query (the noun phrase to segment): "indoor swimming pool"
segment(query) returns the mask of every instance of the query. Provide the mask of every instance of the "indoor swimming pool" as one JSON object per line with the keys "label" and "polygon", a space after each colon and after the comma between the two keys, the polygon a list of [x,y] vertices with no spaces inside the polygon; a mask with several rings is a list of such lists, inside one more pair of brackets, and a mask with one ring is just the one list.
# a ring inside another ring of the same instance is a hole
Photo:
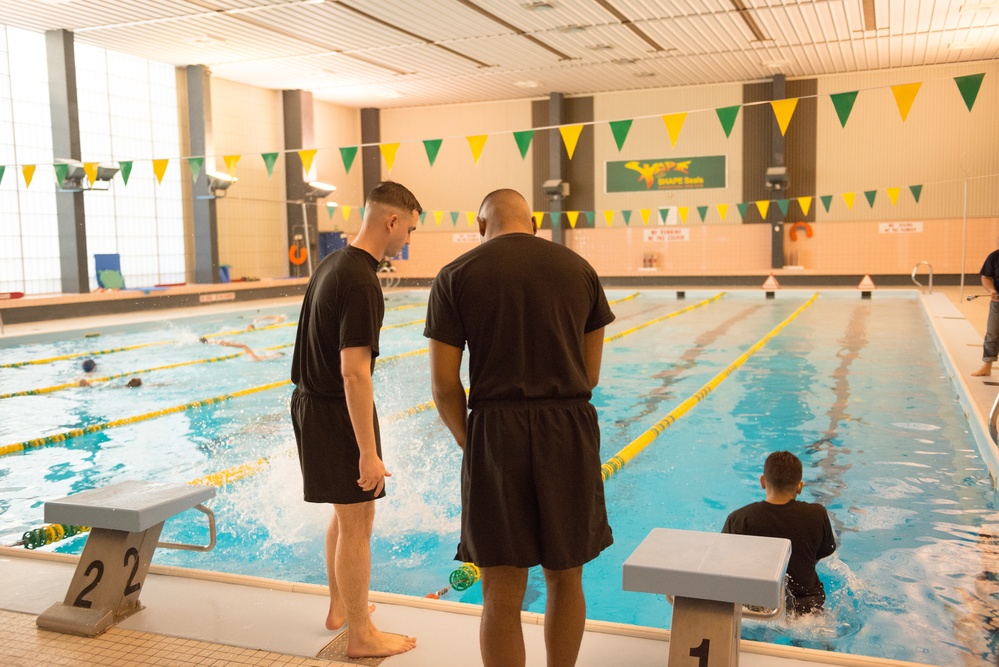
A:
{"label": "indoor swimming pool", "polygon": [[[804,499],[827,506],[840,547],[817,568],[827,590],[826,614],[793,623],[744,621],[743,638],[940,665],[973,664],[995,653],[999,582],[999,520],[992,486],[916,293],[884,291],[865,301],[855,292],[781,292],[771,301],[758,292],[695,291],[679,301],[671,290],[609,290],[617,320],[608,327],[600,386],[593,392],[602,430],[602,460],[607,461],[706,386],[712,390],[606,481],[607,502],[615,543],[584,570],[589,619],[667,628],[671,609],[664,597],[621,591],[621,564],[654,526],[719,532],[729,511],[764,497],[758,481],[767,453],[787,448],[804,461]],[[44,501],[127,479],[185,482],[205,479],[221,485],[211,506],[218,520],[218,545],[209,553],[157,550],[154,562],[309,583],[325,584],[323,545],[329,508],[302,503],[300,475],[287,407],[292,387],[287,381],[298,308],[291,306],[222,313],[0,343],[0,544],[13,544],[26,531],[42,527]],[[389,295],[375,387],[388,480],[388,497],[378,503],[372,550],[372,589],[421,597],[446,587],[458,539],[460,452],[432,409],[423,326],[427,292],[413,291]],[[164,540],[205,542],[207,530],[199,513],[189,512],[166,523]],[[524,609],[543,613],[545,599],[542,572],[532,570]],[[723,380],[712,380],[783,322],[785,326]],[[481,587],[445,595],[445,599],[481,604]],[[79,553],[85,540],[77,536],[42,549]],[[219,341],[239,342],[270,358],[256,361]],[[284,321],[246,326],[264,315],[286,315]],[[85,375],[80,364],[86,357],[98,362],[94,372]],[[125,386],[133,376],[143,380],[136,389]]]}

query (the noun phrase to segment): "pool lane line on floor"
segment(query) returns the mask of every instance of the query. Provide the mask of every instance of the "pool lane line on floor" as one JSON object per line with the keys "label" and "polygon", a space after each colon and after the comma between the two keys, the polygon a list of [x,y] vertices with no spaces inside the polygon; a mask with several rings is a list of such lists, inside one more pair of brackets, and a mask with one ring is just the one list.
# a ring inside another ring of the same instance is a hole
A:
{"label": "pool lane line on floor", "polygon": [[606,481],[643,450],[674,423],[713,391],[717,386],[742,365],[753,355],[816,301],[819,295],[817,291],[812,297],[708,382],[663,418],[635,439],[601,466],[601,477]]}

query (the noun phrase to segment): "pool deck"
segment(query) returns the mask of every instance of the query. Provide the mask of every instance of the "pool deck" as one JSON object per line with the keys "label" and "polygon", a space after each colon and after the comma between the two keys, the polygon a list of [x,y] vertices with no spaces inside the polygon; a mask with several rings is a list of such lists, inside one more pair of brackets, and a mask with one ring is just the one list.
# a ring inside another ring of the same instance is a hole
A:
{"label": "pool deck", "polygon": [[[146,608],[96,638],[84,638],[37,629],[34,617],[64,597],[78,557],[0,547],[0,662],[6,666],[64,665],[333,665],[378,664],[374,661],[344,662],[317,658],[335,636],[322,626],[328,604],[325,587],[159,566],[152,566],[141,597]],[[417,636],[416,650],[384,661],[389,667],[464,667],[481,664],[478,647],[479,606],[374,593],[370,597],[378,606],[374,619],[382,630]],[[988,300],[965,301],[961,296],[982,291],[973,286],[960,293],[957,287],[937,289],[923,299],[971,426],[975,434],[988,436],[987,420],[999,383],[999,366],[993,379],[969,377],[980,364],[982,335],[988,308]],[[665,665],[668,654],[669,631],[589,621],[577,664],[584,667]],[[800,667],[824,665],[903,667],[912,663],[744,641],[739,655],[742,667]],[[522,614],[528,666],[545,665],[543,615]],[[31,323],[8,326],[5,337],[121,322],[125,315],[45,324]],[[986,459],[996,480],[995,448],[990,446]],[[288,303],[284,300],[253,303],[262,308]]]}

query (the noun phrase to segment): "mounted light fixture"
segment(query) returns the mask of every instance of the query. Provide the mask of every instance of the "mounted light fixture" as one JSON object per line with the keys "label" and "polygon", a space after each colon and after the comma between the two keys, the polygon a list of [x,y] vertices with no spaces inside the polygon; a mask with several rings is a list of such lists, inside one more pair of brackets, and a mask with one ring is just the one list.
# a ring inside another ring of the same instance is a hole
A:
{"label": "mounted light fixture", "polygon": [[212,171],[208,171],[206,174],[208,182],[208,188],[211,193],[211,198],[225,198],[228,188],[238,181],[238,178],[222,172]]}
{"label": "mounted light fixture", "polygon": [[80,192],[87,188],[85,185],[86,173],[82,162],[72,159],[55,158],[54,163],[60,165],[66,165],[67,169],[64,177],[61,182],[57,183],[57,191],[62,192]]}
{"label": "mounted light fixture", "polygon": [[336,186],[317,181],[311,181],[306,184],[306,191],[303,198],[307,201],[313,202],[319,199],[324,198],[336,191]]}

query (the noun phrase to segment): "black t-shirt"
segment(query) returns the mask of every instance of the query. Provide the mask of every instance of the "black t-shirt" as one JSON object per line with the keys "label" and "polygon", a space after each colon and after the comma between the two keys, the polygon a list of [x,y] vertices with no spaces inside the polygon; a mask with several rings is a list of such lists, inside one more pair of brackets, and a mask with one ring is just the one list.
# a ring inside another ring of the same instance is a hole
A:
{"label": "black t-shirt", "polygon": [[796,598],[824,593],[824,588],[815,570],[816,563],[834,552],[836,545],[827,511],[823,505],[792,500],[786,504],[780,505],[761,501],[744,506],[729,515],[722,530],[723,533],[739,534],[790,539],[793,546],[787,570],[790,580],[787,587]]}
{"label": "black t-shirt", "polygon": [[997,289],[999,289],[999,249],[990,253],[987,257],[980,271],[980,275],[992,278]]}
{"label": "black t-shirt", "polygon": [[424,336],[460,348],[469,347],[470,407],[474,409],[478,401],[581,398],[590,399],[591,393],[584,360],[584,335],[607,325],[614,319],[595,271],[581,256],[562,246],[528,234],[505,234],[484,243],[440,269],[431,290]]}
{"label": "black t-shirt", "polygon": [[379,352],[379,334],[384,315],[384,303],[381,288],[376,274],[377,260],[366,251],[348,245],[332,254],[319,264],[309,282],[305,295],[298,325],[292,366],[291,379],[300,389],[310,394],[332,398],[345,397],[339,351],[345,348],[370,346],[372,353],[372,371]]}

